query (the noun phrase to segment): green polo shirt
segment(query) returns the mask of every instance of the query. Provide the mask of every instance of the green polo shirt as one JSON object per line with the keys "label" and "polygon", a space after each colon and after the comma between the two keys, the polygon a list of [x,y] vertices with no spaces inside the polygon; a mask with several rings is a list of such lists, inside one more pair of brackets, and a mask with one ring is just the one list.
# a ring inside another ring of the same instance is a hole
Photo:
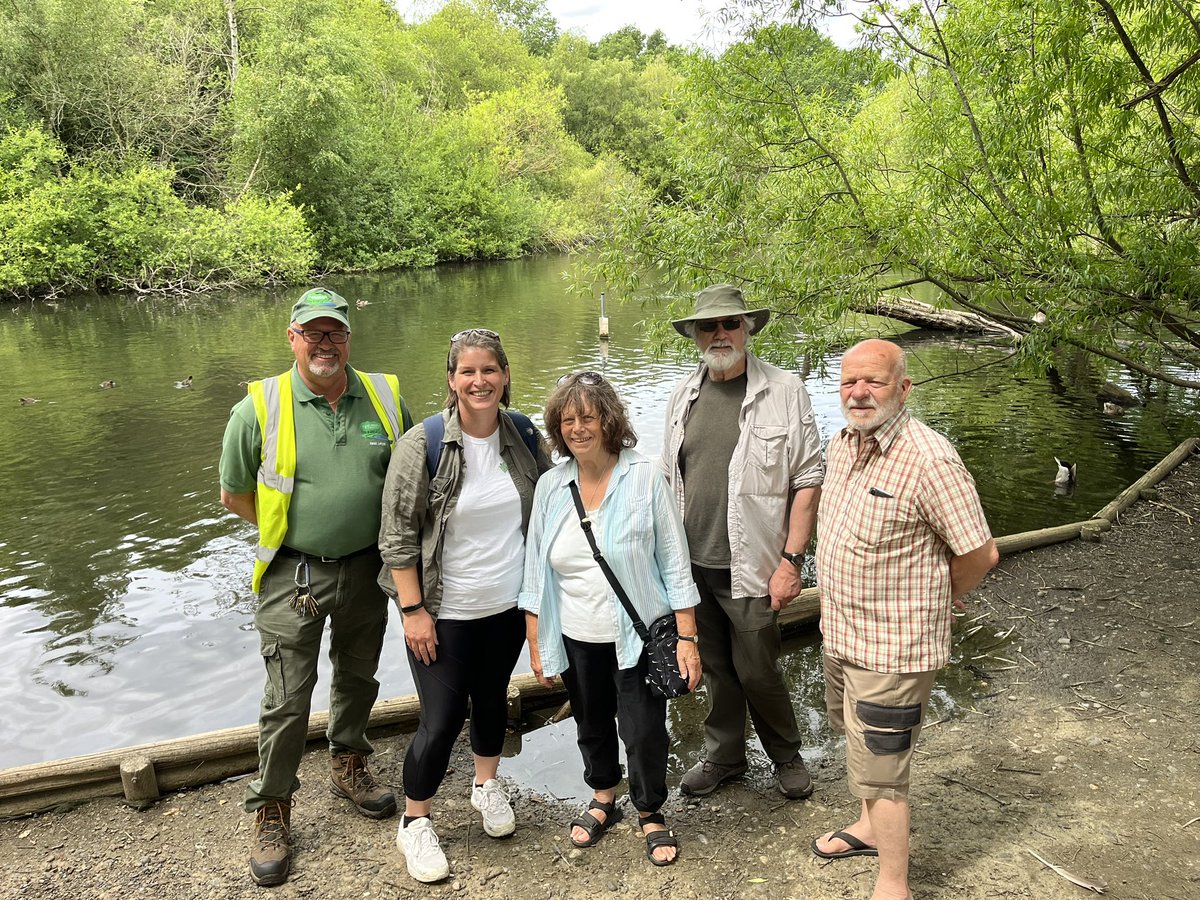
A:
{"label": "green polo shirt", "polygon": [[[315,556],[341,557],[377,543],[380,526],[382,489],[392,451],[385,429],[359,378],[351,371],[346,391],[333,411],[323,396],[316,395],[304,384],[294,365],[291,371],[296,434],[297,464],[284,544]],[[252,400],[248,395],[232,408],[224,437],[219,469],[221,487],[230,493],[247,493],[257,490],[257,475],[261,461],[261,435]]]}

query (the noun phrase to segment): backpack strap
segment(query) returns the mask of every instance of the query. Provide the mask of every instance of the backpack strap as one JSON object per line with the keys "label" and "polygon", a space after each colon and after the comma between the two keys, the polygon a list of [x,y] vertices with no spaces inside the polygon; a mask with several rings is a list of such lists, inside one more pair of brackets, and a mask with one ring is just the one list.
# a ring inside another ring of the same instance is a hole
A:
{"label": "backpack strap", "polygon": [[517,428],[525,445],[536,463],[538,456],[538,443],[537,432],[530,419],[522,413],[512,410],[508,410],[504,412]]}
{"label": "backpack strap", "polygon": [[431,481],[436,472],[442,454],[444,434],[444,423],[440,411],[424,419],[422,423],[426,440],[426,465],[428,476]]}
{"label": "backpack strap", "polygon": [[[442,453],[444,436],[444,422],[440,412],[423,419],[426,442],[426,465],[429,478],[433,478],[437,470]],[[538,458],[539,443],[536,429],[528,417],[519,412],[508,410],[501,413],[510,419],[521,435],[522,440],[535,462]]]}

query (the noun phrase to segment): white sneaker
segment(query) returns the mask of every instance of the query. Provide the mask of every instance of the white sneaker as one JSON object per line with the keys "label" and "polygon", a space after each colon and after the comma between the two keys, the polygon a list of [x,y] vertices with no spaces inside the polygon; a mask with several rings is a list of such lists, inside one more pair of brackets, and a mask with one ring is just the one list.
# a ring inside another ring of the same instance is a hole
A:
{"label": "white sneaker", "polygon": [[473,787],[471,798],[471,805],[482,814],[484,831],[490,836],[496,838],[512,834],[515,829],[515,815],[507,797],[498,781],[494,779],[489,779],[482,785]]}
{"label": "white sneaker", "polygon": [[409,875],[420,882],[431,883],[448,877],[449,871],[448,861],[440,846],[438,838],[429,818],[423,817],[415,820],[405,827],[402,820],[397,833],[397,845],[405,857]]}

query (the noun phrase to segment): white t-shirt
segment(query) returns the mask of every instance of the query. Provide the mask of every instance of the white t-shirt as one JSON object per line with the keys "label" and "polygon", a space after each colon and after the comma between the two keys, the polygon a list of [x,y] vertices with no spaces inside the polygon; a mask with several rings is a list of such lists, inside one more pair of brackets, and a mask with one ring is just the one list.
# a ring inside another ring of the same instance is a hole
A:
{"label": "white t-shirt", "polygon": [[444,537],[442,560],[443,593],[439,613],[440,618],[463,620],[483,618],[514,607],[522,584],[524,553],[520,497],[499,450],[499,432],[498,428],[490,437],[480,439],[463,434],[463,482],[454,510],[448,517]]}
{"label": "white t-shirt", "polygon": [[[578,641],[596,643],[616,642],[617,624],[614,618],[614,608],[608,597],[610,585],[595,559],[577,516],[573,514],[563,525],[550,550],[549,563],[558,577],[561,625],[564,635]],[[602,524],[597,511],[587,511],[598,545],[602,532]]]}

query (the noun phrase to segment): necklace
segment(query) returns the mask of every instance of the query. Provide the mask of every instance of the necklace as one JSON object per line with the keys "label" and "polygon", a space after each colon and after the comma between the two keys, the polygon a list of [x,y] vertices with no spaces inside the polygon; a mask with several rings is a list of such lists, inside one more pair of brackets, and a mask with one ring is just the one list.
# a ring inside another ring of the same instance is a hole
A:
{"label": "necklace", "polygon": [[597,495],[601,493],[602,488],[606,485],[608,478],[615,467],[615,457],[611,465],[602,469],[590,493],[589,498],[585,506],[585,510],[592,511],[596,509],[595,503]]}

